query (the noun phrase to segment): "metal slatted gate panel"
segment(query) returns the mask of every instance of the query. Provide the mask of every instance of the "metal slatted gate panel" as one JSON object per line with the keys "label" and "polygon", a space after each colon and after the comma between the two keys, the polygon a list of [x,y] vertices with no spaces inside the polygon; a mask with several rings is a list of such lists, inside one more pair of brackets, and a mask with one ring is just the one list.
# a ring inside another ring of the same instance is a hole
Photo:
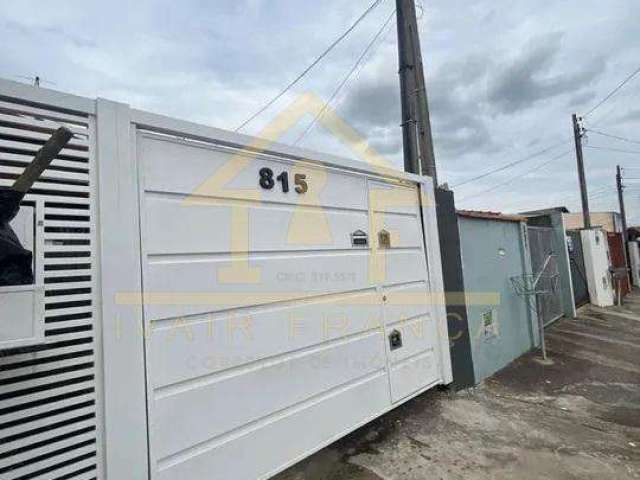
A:
{"label": "metal slatted gate panel", "polygon": [[27,480],[89,479],[100,477],[99,406],[96,383],[95,292],[94,243],[93,238],[94,213],[91,175],[93,162],[94,120],[88,116],[4,99],[0,101],[0,185],[10,186],[53,132],[62,125],[72,130],[75,136],[33,186],[23,201],[23,207],[31,207],[36,213],[35,272],[36,282],[44,284],[44,340],[38,344],[0,351],[0,477],[4,480]]}
{"label": "metal slatted gate panel", "polygon": [[145,322],[152,479],[264,479],[429,387],[446,382],[451,366],[442,364],[442,333],[432,302],[417,184],[331,168],[140,132],[136,144],[139,173]]}

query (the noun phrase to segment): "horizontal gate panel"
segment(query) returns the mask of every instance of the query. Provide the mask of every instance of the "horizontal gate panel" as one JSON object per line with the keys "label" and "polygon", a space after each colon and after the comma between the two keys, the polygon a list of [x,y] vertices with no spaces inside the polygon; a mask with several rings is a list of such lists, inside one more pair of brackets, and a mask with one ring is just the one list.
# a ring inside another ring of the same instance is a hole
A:
{"label": "horizontal gate panel", "polygon": [[[184,196],[170,196],[148,195],[146,199],[147,254],[238,252],[323,249],[352,249],[351,234],[356,230],[368,231],[368,218],[366,212],[347,211],[324,208],[320,209],[289,205],[253,204],[239,204],[228,201],[212,199],[209,203],[192,205],[185,203]],[[232,238],[233,222],[246,222],[246,238]]]}
{"label": "horizontal gate panel", "polygon": [[402,343],[402,348],[389,351],[389,359],[392,366],[410,357],[426,351],[433,351],[437,337],[437,328],[434,321],[428,317],[421,317],[409,320],[405,320],[392,326],[392,330],[397,330],[401,333]]}
{"label": "horizontal gate panel", "polygon": [[[345,209],[367,210],[367,202],[364,177],[334,171],[270,157],[258,157],[210,146],[182,142],[160,137],[142,136],[139,145],[139,154],[142,160],[145,191],[169,192],[206,197],[248,199],[270,202],[335,207]],[[270,190],[259,188],[259,171],[263,168],[271,168],[275,177],[283,171],[288,171],[290,191],[284,194],[278,181]],[[302,195],[295,192],[294,174],[306,175],[308,191]],[[197,197],[191,200],[197,202]]]}
{"label": "horizontal gate panel", "polygon": [[379,283],[384,286],[389,286],[411,282],[415,282],[424,281],[426,274],[426,265],[424,255],[420,249],[409,249],[405,250],[379,250],[376,254],[376,262],[383,267],[377,278]]}
{"label": "horizontal gate panel", "polygon": [[376,328],[381,324],[381,298],[377,292],[371,290],[359,293],[332,295],[301,303],[286,304],[220,314],[216,316],[204,316],[186,320],[182,319],[166,320],[152,325],[149,340],[150,383],[155,387],[165,386],[252,362],[313,346],[339,337],[352,335]]}
{"label": "horizontal gate panel", "polygon": [[426,281],[419,281],[406,284],[397,285],[385,288],[384,292],[387,298],[385,302],[385,323],[389,325],[394,323],[421,315],[430,315],[431,309],[431,299]]}
{"label": "horizontal gate panel", "polygon": [[287,409],[310,398],[337,387],[351,382],[384,368],[385,362],[382,334],[378,331],[344,341],[340,341],[305,352],[230,371],[211,382],[205,379],[177,386],[178,391],[174,394],[170,388],[166,397],[163,389],[157,392],[154,412],[158,420],[152,429],[155,455],[161,459],[244,426],[259,419]]}
{"label": "horizontal gate panel", "polygon": [[415,186],[409,187],[386,182],[371,181],[369,184],[369,203],[372,211],[376,213],[391,213],[417,216],[419,212],[418,205],[418,193]]}
{"label": "horizontal gate panel", "polygon": [[229,480],[229,472],[233,472],[233,480],[252,480],[269,477],[275,465],[290,464],[302,458],[320,445],[325,445],[347,433],[356,426],[372,419],[382,411],[388,408],[387,376],[382,372],[365,379],[358,383],[338,390],[302,406],[296,411],[288,412],[264,425],[257,426],[255,430],[249,430],[239,437],[233,437],[212,445],[203,445],[182,455],[160,462],[159,480],[181,480],[188,479]]}
{"label": "horizontal gate panel", "polygon": [[[192,257],[159,260],[149,264],[145,289],[146,301],[145,310],[149,320],[213,312],[227,309],[343,291],[363,289],[369,287],[368,268],[368,251],[348,253],[251,256],[250,260],[239,259],[234,262],[228,258]],[[414,257],[397,262],[393,272],[402,278],[398,268],[407,267],[414,261],[412,269],[416,270]],[[224,277],[236,272],[240,281],[233,282],[233,277]]]}
{"label": "horizontal gate panel", "polygon": [[425,388],[439,381],[438,365],[436,356],[433,351],[429,350],[410,358],[393,366],[390,373],[392,397],[393,401],[397,402],[420,390]]}
{"label": "horizontal gate panel", "polygon": [[384,229],[390,233],[390,248],[422,248],[422,237],[420,222],[416,215],[401,215],[394,213],[375,213],[375,230],[378,231]]}

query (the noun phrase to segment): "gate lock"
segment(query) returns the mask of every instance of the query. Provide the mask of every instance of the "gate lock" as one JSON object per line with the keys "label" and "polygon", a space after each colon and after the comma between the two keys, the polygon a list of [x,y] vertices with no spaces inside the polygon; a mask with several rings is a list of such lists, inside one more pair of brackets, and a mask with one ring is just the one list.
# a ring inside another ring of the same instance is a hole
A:
{"label": "gate lock", "polygon": [[395,350],[401,348],[403,344],[402,341],[402,335],[400,331],[398,330],[394,330],[389,334],[389,338],[390,348],[391,350]]}

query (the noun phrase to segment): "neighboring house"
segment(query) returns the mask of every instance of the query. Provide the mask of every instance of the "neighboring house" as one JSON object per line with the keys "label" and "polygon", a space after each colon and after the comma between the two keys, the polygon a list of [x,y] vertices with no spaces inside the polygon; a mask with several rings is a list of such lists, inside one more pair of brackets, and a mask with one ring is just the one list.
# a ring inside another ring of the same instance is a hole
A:
{"label": "neighboring house", "polygon": [[[605,212],[591,212],[590,215],[591,223],[592,227],[599,227],[609,233],[618,233],[622,232],[622,221],[621,216],[618,212],[610,211]],[[584,228],[583,216],[582,212],[577,212],[575,213],[565,213],[564,216],[565,225],[567,230],[578,230]]]}
{"label": "neighboring house", "polygon": [[531,260],[528,247],[526,217],[490,212],[458,211],[459,230],[470,339],[476,382],[482,381],[537,345],[539,341],[537,316],[526,300],[515,292],[510,278],[531,274]]}
{"label": "neighboring house", "polygon": [[571,212],[565,207],[563,206],[553,207],[544,209],[534,210],[519,213],[522,215],[528,217],[546,216],[558,213],[567,214]]}

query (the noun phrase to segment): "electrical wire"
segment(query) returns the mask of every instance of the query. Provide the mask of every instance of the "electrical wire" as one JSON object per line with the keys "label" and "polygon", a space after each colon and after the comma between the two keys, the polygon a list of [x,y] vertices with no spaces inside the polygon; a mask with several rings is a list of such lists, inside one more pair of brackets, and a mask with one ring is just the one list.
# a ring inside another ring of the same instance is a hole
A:
{"label": "electrical wire", "polygon": [[599,102],[586,113],[582,117],[586,117],[592,113],[605,103],[611,98],[630,81],[636,76],[640,73],[640,67],[639,67],[630,75]]}
{"label": "electrical wire", "polygon": [[464,197],[459,200],[462,201],[479,196],[484,194],[495,190],[501,187],[509,184],[517,180],[525,177],[539,170],[557,160],[569,154],[572,150],[568,150],[544,162],[529,170],[518,175],[512,177],[506,181],[495,185],[489,188],[473,194]]}
{"label": "electrical wire", "polygon": [[540,151],[534,153],[522,159],[512,162],[506,164],[502,166],[466,180],[457,184],[453,185],[452,184],[452,188],[456,188],[481,179],[496,173],[500,172],[517,165],[533,159],[569,142],[567,141],[563,141],[558,143],[544,149]]}
{"label": "electrical wire", "polygon": [[384,32],[395,15],[396,10],[393,10],[380,29],[379,29],[358,58],[355,63],[333,92],[329,99],[307,127],[299,136],[293,144],[296,145],[310,132],[332,103],[356,71],[374,45]]}
{"label": "electrical wire", "polygon": [[617,194],[617,190],[618,189],[614,188],[613,189],[589,195],[589,199],[596,199],[606,197],[613,194]]}
{"label": "electrical wire", "polygon": [[600,131],[589,128],[586,128],[584,131],[589,132],[606,137],[614,139],[621,141],[627,142],[640,145],[640,141],[636,140],[633,140],[628,138],[615,135]]}
{"label": "electrical wire", "polygon": [[636,154],[640,155],[640,151],[636,151],[626,150],[614,148],[598,146],[589,145],[585,145],[585,148],[607,151],[630,154]]}
{"label": "electrical wire", "polygon": [[590,192],[589,195],[590,196],[605,192],[609,191],[610,190],[616,190],[616,187],[612,186],[605,186],[603,187],[597,188]]}
{"label": "electrical wire", "polygon": [[375,0],[356,20],[352,25],[333,42],[309,65],[292,81],[276,95],[242,123],[235,129],[236,132],[242,129],[248,124],[274,104],[278,100],[283,96],[305,76],[343,40],[384,0]]}

